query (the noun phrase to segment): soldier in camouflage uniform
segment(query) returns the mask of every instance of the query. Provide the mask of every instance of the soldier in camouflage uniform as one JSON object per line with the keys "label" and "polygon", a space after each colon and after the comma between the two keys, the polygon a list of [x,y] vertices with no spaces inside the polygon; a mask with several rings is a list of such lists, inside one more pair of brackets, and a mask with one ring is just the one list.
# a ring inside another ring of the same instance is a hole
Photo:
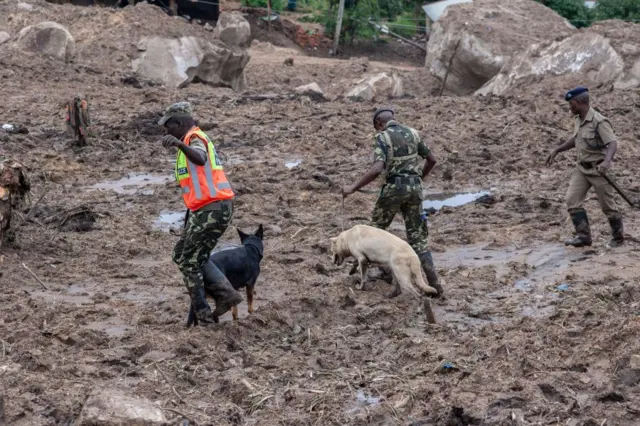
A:
{"label": "soldier in camouflage uniform", "polygon": [[[188,204],[186,224],[180,239],[175,246],[173,253],[173,260],[184,275],[184,280],[191,298],[190,319],[195,313],[195,320],[206,322],[217,321],[220,316],[243,300],[241,295],[235,291],[227,279],[208,257],[227,228],[232,218],[233,208],[232,202],[233,194],[223,174],[218,174],[225,182],[201,190],[193,186],[203,184],[196,178],[192,176],[190,183],[182,186],[185,203],[194,202],[192,198],[186,198],[191,193],[201,191],[200,197],[206,204],[193,210]],[[165,127],[168,134],[162,140],[164,148],[176,147],[180,150],[176,164],[176,177],[180,183],[179,174],[190,172],[190,176],[196,175],[199,168],[210,169],[203,173],[213,173],[211,164],[219,165],[213,143],[196,125],[189,103],[179,102],[168,107],[159,124]],[[205,280],[208,284],[207,292],[213,295],[217,308],[212,312],[206,300],[204,286]],[[207,198],[202,198],[202,194],[218,194]],[[216,172],[222,173],[222,166]],[[227,194],[223,198],[219,194]],[[213,185],[213,179],[208,185]],[[180,165],[184,161],[184,167]]]}
{"label": "soldier in camouflage uniform", "polygon": [[[372,226],[382,229],[388,228],[397,213],[401,213],[404,220],[408,242],[419,256],[430,286],[436,289],[439,295],[443,293],[443,288],[439,283],[431,255],[427,245],[428,228],[422,206],[423,198],[422,182],[436,164],[435,156],[422,141],[416,130],[400,124],[394,120],[394,111],[389,107],[382,107],[375,112],[373,118],[374,127],[378,132],[375,137],[373,166],[355,185],[343,188],[343,197],[348,196],[371,182],[384,172],[386,181],[382,188],[372,214]],[[421,164],[421,159],[427,159],[423,167]]]}
{"label": "soldier in camouflage uniform", "polygon": [[617,141],[609,120],[594,110],[590,105],[588,89],[584,87],[578,87],[566,93],[565,100],[569,102],[571,113],[576,116],[574,134],[567,142],[553,150],[547,160],[547,165],[551,164],[558,153],[566,151],[575,147],[577,151],[577,163],[571,177],[566,199],[567,207],[576,231],[576,236],[565,241],[565,245],[577,247],[592,246],[592,239],[588,217],[584,205],[587,193],[592,186],[595,191],[603,213],[607,216],[611,229],[613,238],[608,243],[609,248],[623,245],[624,237],[622,217],[614,199],[614,190],[603,176],[612,166],[613,159],[617,149]]}

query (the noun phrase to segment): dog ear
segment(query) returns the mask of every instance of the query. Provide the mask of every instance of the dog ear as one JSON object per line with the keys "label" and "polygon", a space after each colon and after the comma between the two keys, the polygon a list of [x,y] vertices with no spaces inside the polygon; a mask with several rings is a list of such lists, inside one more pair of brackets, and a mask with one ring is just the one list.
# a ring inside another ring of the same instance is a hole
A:
{"label": "dog ear", "polygon": [[239,229],[237,228],[238,233],[241,241],[242,242],[249,236],[243,232]]}
{"label": "dog ear", "polygon": [[337,241],[337,237],[330,237],[330,241],[333,242]]}
{"label": "dog ear", "polygon": [[260,224],[257,231],[253,234],[256,236],[261,240],[263,239],[263,233],[264,231],[263,226],[264,225]]}

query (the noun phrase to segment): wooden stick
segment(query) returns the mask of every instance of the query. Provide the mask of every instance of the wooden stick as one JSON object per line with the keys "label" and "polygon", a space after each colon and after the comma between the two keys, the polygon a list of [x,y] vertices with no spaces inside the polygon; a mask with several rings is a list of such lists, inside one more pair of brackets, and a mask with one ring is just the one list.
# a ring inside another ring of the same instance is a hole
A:
{"label": "wooden stick", "polygon": [[161,407],[161,409],[167,411],[172,412],[181,416],[186,419],[191,423],[194,423],[195,425],[195,421],[194,420],[183,413],[177,410],[171,408],[165,407]]}
{"label": "wooden stick", "polygon": [[48,291],[49,289],[45,283],[24,263],[22,263],[22,265],[33,278],[40,283],[40,284],[44,289]]}
{"label": "wooden stick", "polygon": [[457,42],[452,55],[449,62],[441,88],[438,96],[441,97],[443,92],[446,85],[446,83],[454,58],[458,48],[461,41],[461,39],[460,38]]}
{"label": "wooden stick", "polygon": [[338,51],[340,35],[341,33],[343,17],[345,5],[345,0],[340,0],[336,25],[336,29],[333,42],[333,55],[336,56]]}

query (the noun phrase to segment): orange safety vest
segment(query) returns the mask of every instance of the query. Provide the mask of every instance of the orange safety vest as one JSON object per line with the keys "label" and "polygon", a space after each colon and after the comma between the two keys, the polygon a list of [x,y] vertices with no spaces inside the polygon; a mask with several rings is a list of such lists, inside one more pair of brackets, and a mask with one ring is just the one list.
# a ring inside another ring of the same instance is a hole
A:
{"label": "orange safety vest", "polygon": [[218,159],[213,143],[206,134],[198,127],[194,126],[183,138],[184,143],[189,147],[191,140],[195,137],[205,141],[207,149],[207,159],[204,166],[199,166],[191,162],[183,151],[178,149],[175,171],[175,177],[181,188],[184,202],[189,210],[195,211],[213,202],[232,199],[235,195],[224,173],[223,168]]}

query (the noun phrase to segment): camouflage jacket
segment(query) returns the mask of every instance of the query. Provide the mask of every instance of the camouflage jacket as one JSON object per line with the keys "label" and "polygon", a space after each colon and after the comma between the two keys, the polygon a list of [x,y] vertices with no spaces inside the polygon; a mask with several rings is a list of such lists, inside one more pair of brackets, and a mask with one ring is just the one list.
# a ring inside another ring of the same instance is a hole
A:
{"label": "camouflage jacket", "polygon": [[374,162],[382,161],[385,165],[386,179],[398,177],[421,177],[422,171],[422,159],[426,158],[430,153],[429,148],[422,142],[418,133],[415,129],[402,125],[393,120],[388,122],[384,130],[376,134],[374,144]]}

